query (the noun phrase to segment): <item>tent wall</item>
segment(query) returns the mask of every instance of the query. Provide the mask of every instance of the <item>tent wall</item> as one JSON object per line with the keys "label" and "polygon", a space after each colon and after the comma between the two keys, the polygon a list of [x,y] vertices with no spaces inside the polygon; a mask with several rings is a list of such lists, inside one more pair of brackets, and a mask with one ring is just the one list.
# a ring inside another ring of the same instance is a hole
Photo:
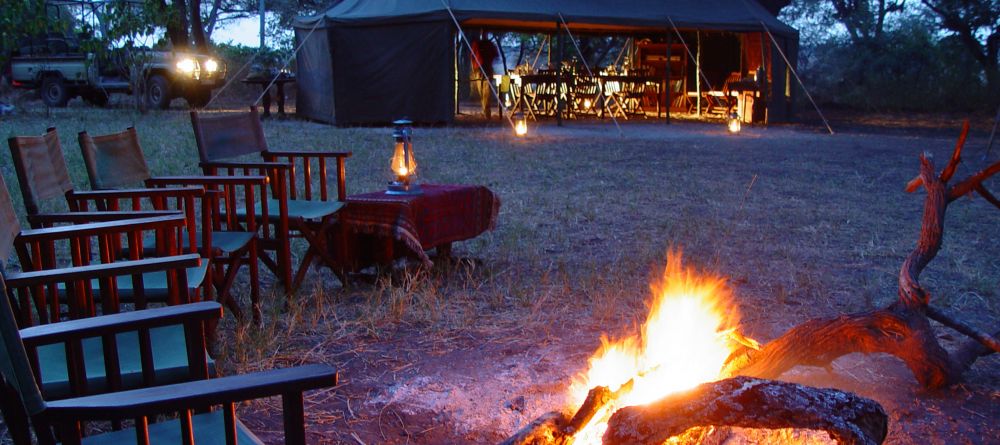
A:
{"label": "tent wall", "polygon": [[332,77],[333,102],[335,107],[335,125],[384,124],[400,118],[407,118],[419,123],[450,123],[454,116],[454,58],[452,24],[448,22],[423,22],[372,26],[332,26],[328,28],[333,70]]}
{"label": "tent wall", "polygon": [[[793,119],[794,92],[798,89],[793,78],[788,66],[773,42],[769,38],[766,42],[771,50],[770,58],[771,66],[771,88],[767,110],[768,114],[768,122],[786,122]],[[776,39],[781,49],[794,67],[797,62],[798,45],[796,40],[778,37]]]}
{"label": "tent wall", "polygon": [[297,84],[296,113],[301,116],[313,120],[329,123],[335,123],[334,104],[333,73],[328,31],[320,25],[310,35],[310,29],[296,28],[296,45],[301,44],[303,39],[307,39],[300,49],[296,59],[297,67]]}

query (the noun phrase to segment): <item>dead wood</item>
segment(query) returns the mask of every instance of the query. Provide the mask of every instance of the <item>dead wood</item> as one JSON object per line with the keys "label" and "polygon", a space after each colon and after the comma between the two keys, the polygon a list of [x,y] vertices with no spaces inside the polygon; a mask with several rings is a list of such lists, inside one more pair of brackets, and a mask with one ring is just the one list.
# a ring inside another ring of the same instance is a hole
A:
{"label": "dead wood", "polygon": [[549,412],[536,419],[502,443],[502,445],[571,445],[575,433],[585,426],[597,415],[606,415],[604,410],[609,408],[618,399],[632,389],[635,380],[630,380],[615,391],[611,391],[608,387],[600,386],[592,388],[581,406],[572,417],[560,412]]}
{"label": "dead wood", "polygon": [[[907,191],[914,191],[922,185],[927,192],[917,245],[904,261],[899,274],[898,300],[885,309],[830,318],[810,320],[795,327],[757,350],[745,348],[734,353],[725,367],[724,375],[742,375],[769,378],[774,378],[798,364],[824,366],[841,356],[855,352],[868,353],[879,352],[892,354],[905,362],[921,385],[927,388],[937,388],[956,382],[978,357],[993,352],[1000,352],[997,336],[991,336],[930,306],[930,294],[919,284],[919,275],[940,250],[943,239],[945,210],[952,201],[975,191],[999,208],[1000,204],[982,185],[983,181],[1000,172],[1000,162],[995,163],[952,186],[948,185],[961,159],[961,151],[968,133],[967,121],[947,165],[938,176],[932,162],[924,156],[920,157],[920,175],[907,185]],[[941,347],[928,320],[928,316],[973,339],[950,355]]]}
{"label": "dead wood", "polygon": [[689,391],[672,395],[648,405],[622,408],[612,416],[602,442],[606,445],[643,444],[661,444],[667,439],[696,426],[733,426],[753,428],[797,428],[827,431],[833,439],[842,444],[874,445],[882,443],[887,434],[888,416],[877,402],[840,390],[815,388],[797,384],[743,377],[729,379],[703,384]]}

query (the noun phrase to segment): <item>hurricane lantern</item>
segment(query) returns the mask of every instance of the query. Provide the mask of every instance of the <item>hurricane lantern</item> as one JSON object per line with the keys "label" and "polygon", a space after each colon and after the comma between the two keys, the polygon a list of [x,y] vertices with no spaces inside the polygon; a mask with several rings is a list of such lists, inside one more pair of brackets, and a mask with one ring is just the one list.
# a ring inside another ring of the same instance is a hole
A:
{"label": "hurricane lantern", "polygon": [[412,183],[417,174],[417,164],[414,156],[412,142],[412,122],[408,120],[398,120],[392,123],[396,126],[393,132],[394,146],[394,152],[390,164],[395,180],[388,183],[387,194],[422,194],[419,184]]}
{"label": "hurricane lantern", "polygon": [[525,116],[523,112],[518,111],[514,115],[514,127],[516,135],[522,137],[526,135],[528,130],[527,125],[527,121]]}
{"label": "hurricane lantern", "polygon": [[739,134],[741,131],[741,121],[739,116],[736,112],[732,112],[729,117],[727,127],[728,125],[728,131],[733,134]]}

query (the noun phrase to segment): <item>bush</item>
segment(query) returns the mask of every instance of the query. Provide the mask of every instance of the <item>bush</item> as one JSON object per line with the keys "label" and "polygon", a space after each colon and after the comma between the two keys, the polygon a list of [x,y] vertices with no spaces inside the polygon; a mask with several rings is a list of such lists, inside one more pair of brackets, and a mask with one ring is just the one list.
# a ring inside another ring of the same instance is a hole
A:
{"label": "bush", "polygon": [[881,42],[865,45],[853,44],[844,37],[834,37],[811,48],[803,48],[800,65],[802,78],[818,102],[828,104],[872,111],[964,111],[990,109],[998,99],[997,93],[989,90],[981,67],[955,39],[935,37],[918,18],[912,18],[913,23],[908,23],[886,33]]}

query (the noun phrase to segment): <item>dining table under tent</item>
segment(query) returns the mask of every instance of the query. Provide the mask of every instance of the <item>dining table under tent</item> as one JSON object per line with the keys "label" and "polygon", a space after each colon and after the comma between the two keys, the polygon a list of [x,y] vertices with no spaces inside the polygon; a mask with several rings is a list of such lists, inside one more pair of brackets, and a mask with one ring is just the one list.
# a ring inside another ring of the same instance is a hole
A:
{"label": "dining table under tent", "polygon": [[[711,36],[723,36],[735,42],[724,56],[734,59],[732,75],[761,75],[757,96],[766,98],[756,112],[769,122],[787,121],[792,117],[795,92],[793,74],[798,52],[798,32],[774,17],[781,4],[764,6],[756,0],[640,0],[625,2],[606,0],[405,0],[341,0],[319,15],[298,17],[293,23],[295,30],[298,92],[295,111],[300,117],[338,125],[379,125],[404,117],[421,124],[453,123],[457,113],[463,61],[468,61],[466,35],[474,30],[548,33],[566,49],[565,58],[572,58],[574,45],[564,42],[580,36],[629,36],[662,43],[648,47],[644,56],[663,65],[657,74],[661,79],[656,107],[671,111],[685,102],[702,113],[704,92],[721,89],[723,80],[709,81],[705,69],[716,57],[710,44]],[[688,72],[678,76],[674,63],[686,66]],[[762,0],[778,4],[784,0]]]}

